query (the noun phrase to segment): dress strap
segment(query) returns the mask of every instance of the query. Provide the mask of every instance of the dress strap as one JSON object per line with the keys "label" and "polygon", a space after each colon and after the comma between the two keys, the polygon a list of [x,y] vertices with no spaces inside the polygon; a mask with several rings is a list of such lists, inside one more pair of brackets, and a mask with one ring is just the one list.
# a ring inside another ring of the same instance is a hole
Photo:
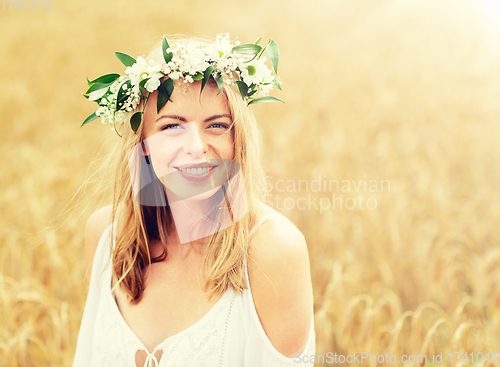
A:
{"label": "dress strap", "polygon": [[260,227],[269,217],[276,216],[281,216],[280,214],[276,213],[270,213],[268,214],[263,216],[256,224],[250,232],[248,236],[249,239],[250,237],[258,227]]}

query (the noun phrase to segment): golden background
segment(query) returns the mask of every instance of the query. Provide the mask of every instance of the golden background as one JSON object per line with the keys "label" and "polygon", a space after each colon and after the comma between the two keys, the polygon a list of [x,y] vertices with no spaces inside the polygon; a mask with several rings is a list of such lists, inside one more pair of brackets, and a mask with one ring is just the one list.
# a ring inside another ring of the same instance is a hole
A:
{"label": "golden background", "polygon": [[[266,171],[273,186],[269,199],[281,198],[281,209],[273,200],[274,207],[290,218],[306,236],[309,248],[315,300],[316,355],[331,352],[344,355],[365,352],[400,355],[442,353],[445,361],[449,352],[489,353],[500,352],[500,143],[500,61],[499,2],[495,0],[424,0],[222,1],[53,1],[50,11],[13,10],[0,12],[1,36],[0,79],[1,152],[0,171],[0,366],[71,366],[86,295],[84,249],[84,225],[91,212],[111,198],[92,199],[101,182],[94,173],[118,137],[98,120],[80,129],[80,124],[97,107],[80,96],[86,89],[86,79],[125,70],[112,53],[118,51],[137,56],[147,52],[164,34],[182,33],[212,37],[226,31],[244,43],[272,38],[279,44],[281,56],[278,70],[284,90],[271,93],[287,103],[252,105],[263,133]],[[346,209],[360,196],[377,207]],[[319,179],[323,182],[338,181],[341,185],[313,190],[312,182]],[[309,183],[308,190],[285,190],[301,180]],[[324,208],[335,194],[337,207]],[[315,205],[298,210],[296,204],[307,205],[316,198]]]}

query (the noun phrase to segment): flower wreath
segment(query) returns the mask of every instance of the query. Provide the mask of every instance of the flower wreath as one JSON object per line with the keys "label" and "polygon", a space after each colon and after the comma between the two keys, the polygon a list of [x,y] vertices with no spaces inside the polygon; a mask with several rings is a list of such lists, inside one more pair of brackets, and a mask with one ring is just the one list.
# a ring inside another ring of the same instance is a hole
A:
{"label": "flower wreath", "polygon": [[[220,94],[224,84],[236,84],[242,97],[249,104],[260,102],[284,102],[268,94],[273,87],[280,89],[281,80],[276,76],[279,58],[279,50],[276,42],[270,39],[265,47],[261,46],[260,37],[254,44],[241,44],[237,40],[234,45],[230,42],[229,33],[217,35],[215,42],[205,47],[196,42],[190,42],[186,44],[176,44],[172,48],[163,36],[162,47],[164,63],[159,64],[140,56],[136,60],[127,54],[115,52],[116,57],[127,67],[124,75],[116,74],[107,74],[91,81],[87,79],[89,87],[83,96],[99,104],[99,108],[83,122],[81,127],[100,117],[103,124],[109,124],[117,134],[116,122],[123,124],[127,113],[135,109],[141,100],[145,100],[143,110],[133,114],[130,119],[131,128],[136,133],[141,123],[142,117],[150,94],[158,89],[157,106],[158,113],[170,98],[174,88],[174,81],[183,78],[186,83],[202,80],[201,93],[210,77],[215,80]],[[266,59],[263,55],[264,50],[272,66],[272,71],[265,64]],[[239,80],[231,80],[235,73]]]}

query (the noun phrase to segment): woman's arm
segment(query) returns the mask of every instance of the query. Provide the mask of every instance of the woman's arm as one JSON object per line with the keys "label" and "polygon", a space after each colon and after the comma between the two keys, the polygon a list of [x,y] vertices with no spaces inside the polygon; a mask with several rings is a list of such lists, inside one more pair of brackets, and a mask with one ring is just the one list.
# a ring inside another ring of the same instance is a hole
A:
{"label": "woman's arm", "polygon": [[292,358],[298,356],[294,353],[302,353],[306,345],[311,327],[313,308],[313,299],[309,260],[307,247],[305,239],[301,232],[287,219],[274,216],[270,218],[260,227],[250,243],[248,269],[252,292],[256,310],[264,330],[276,350],[286,357]]}

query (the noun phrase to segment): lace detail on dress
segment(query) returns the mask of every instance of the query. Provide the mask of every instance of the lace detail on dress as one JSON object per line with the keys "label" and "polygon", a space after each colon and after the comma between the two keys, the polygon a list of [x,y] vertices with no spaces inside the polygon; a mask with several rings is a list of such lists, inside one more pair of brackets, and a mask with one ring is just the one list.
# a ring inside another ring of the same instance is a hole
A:
{"label": "lace detail on dress", "polygon": [[236,294],[231,287],[207,313],[203,318],[183,331],[168,338],[161,343],[150,353],[126,323],[121,314],[111,292],[111,267],[110,262],[102,274],[102,289],[93,338],[93,346],[92,367],[109,367],[113,366],[135,367],[135,356],[138,350],[144,350],[150,357],[146,358],[145,366],[156,366],[153,356],[156,351],[163,350],[162,354],[157,367],[183,367],[188,366],[213,367],[224,366],[226,356],[227,326]]}

